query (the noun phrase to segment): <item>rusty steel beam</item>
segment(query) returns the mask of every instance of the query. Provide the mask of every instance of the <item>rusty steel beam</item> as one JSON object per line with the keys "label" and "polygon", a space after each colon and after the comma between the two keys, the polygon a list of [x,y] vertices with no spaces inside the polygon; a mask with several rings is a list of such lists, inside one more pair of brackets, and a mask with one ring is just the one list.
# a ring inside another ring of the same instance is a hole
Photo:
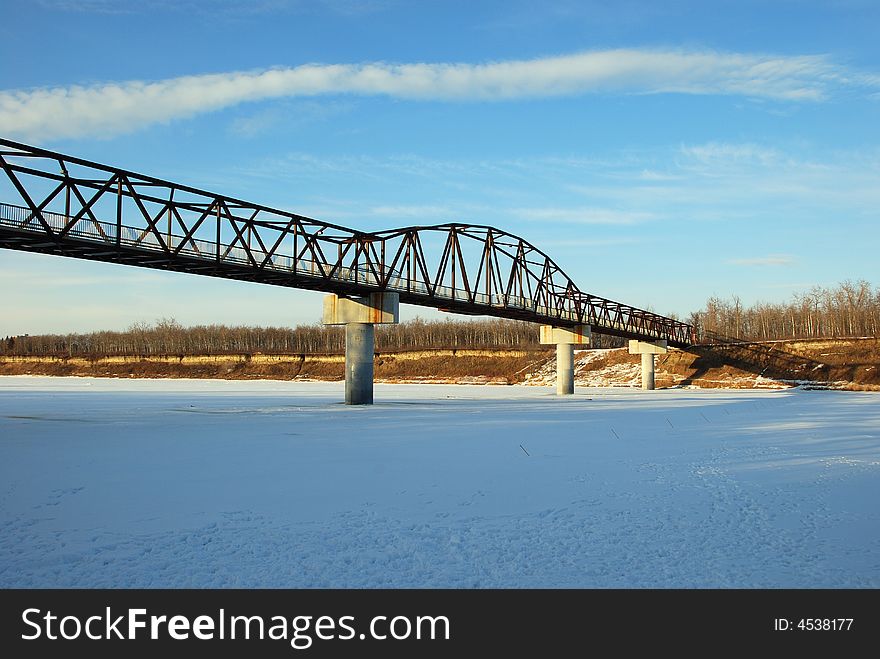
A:
{"label": "rusty steel beam", "polygon": [[465,314],[511,318],[561,327],[588,326],[595,332],[642,340],[666,340],[670,345],[684,347],[694,342],[693,327],[679,321],[583,292],[547,254],[524,239],[490,226],[454,223],[365,232],[0,138],[0,166],[15,198],[0,204],[0,247],[142,266],[357,296],[380,291],[398,292],[400,301]]}

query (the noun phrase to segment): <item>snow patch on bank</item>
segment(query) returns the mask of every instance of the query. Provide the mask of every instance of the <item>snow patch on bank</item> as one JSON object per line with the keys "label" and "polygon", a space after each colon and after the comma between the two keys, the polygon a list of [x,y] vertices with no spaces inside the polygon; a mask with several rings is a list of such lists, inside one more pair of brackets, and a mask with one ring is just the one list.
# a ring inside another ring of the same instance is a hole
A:
{"label": "snow patch on bank", "polygon": [[[574,354],[575,385],[579,387],[641,387],[641,377],[640,364],[623,363],[613,364],[597,370],[587,369],[588,365],[605,360],[610,354],[620,349],[594,349],[590,350],[576,350]],[[556,378],[556,361],[555,356],[544,362],[535,372],[527,374],[522,384],[529,386],[555,386]]]}

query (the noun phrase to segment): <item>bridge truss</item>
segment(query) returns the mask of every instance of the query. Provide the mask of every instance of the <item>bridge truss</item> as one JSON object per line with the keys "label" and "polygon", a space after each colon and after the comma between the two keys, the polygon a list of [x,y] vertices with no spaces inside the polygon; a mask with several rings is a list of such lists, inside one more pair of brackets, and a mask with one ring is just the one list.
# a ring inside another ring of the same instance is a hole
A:
{"label": "bridge truss", "polygon": [[398,293],[402,302],[467,314],[510,318],[563,327],[589,325],[594,332],[644,340],[663,340],[681,348],[693,342],[693,327],[682,322],[581,291],[547,254],[522,238],[489,226],[454,223],[364,232],[113,167],[0,138],[0,164],[8,183],[0,189],[14,198],[0,205],[0,247],[329,292],[352,297],[385,290]]}

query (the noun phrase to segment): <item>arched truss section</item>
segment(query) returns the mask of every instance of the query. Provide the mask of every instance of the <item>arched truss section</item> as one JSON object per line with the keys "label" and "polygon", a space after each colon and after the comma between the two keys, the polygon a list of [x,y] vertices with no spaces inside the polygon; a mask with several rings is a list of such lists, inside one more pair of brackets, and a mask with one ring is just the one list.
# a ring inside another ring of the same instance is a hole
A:
{"label": "arched truss section", "polygon": [[523,239],[492,227],[456,223],[364,232],[14,142],[0,139],[0,165],[5,175],[0,190],[0,212],[0,247],[33,251],[359,296],[374,291],[399,292],[401,301],[467,314],[505,317],[561,326],[590,325],[595,332],[648,340],[663,339],[681,347],[692,342],[691,325],[581,291],[547,254]]}

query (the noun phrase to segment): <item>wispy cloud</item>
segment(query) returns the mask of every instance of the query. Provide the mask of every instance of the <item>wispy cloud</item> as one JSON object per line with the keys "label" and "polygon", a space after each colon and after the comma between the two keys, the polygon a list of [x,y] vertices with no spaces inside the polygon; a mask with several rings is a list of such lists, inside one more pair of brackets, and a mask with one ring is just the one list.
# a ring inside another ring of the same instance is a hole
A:
{"label": "wispy cloud", "polygon": [[609,247],[638,244],[644,241],[634,237],[628,236],[626,237],[618,237],[589,239],[575,238],[567,240],[561,240],[541,237],[539,243],[542,249],[581,249],[588,248]]}
{"label": "wispy cloud", "polygon": [[[677,231],[685,227],[724,225],[742,230],[792,228],[800,242],[818,239],[839,222],[854,222],[865,231],[877,226],[877,209],[880,205],[880,153],[875,149],[825,151],[802,145],[718,141],[608,154],[591,160],[550,156],[513,159],[427,158],[412,154],[392,154],[384,157],[339,155],[321,157],[302,153],[236,164],[235,177],[269,189],[314,189],[317,196],[295,198],[293,211],[345,224],[352,217],[375,229],[414,219],[430,221],[463,221],[500,226],[516,224],[529,235],[543,227],[576,224],[587,226]],[[343,205],[337,196],[320,191],[347,189],[348,202]]]}
{"label": "wispy cloud", "polygon": [[785,254],[777,254],[760,257],[742,258],[728,260],[728,264],[743,266],[785,266],[794,264],[795,260],[793,256]]}
{"label": "wispy cloud", "polygon": [[[738,222],[761,221],[772,222],[774,226],[800,224],[801,232],[808,218],[844,218],[873,222],[880,199],[880,188],[876,183],[880,174],[880,153],[874,149],[822,152],[809,149],[750,143],[710,142],[680,146],[665,155],[645,152],[645,160],[655,162],[658,158],[669,160],[664,172],[668,178],[645,177],[626,162],[619,166],[609,165],[603,170],[577,172],[578,181],[568,185],[567,189],[598,205],[625,210],[650,210],[669,220],[674,219],[691,223],[707,221]],[[572,181],[576,176],[569,176],[564,180]]]}
{"label": "wispy cloud", "polygon": [[151,0],[147,3],[137,0],[37,0],[37,3],[51,10],[95,14],[135,14],[160,11],[181,14],[194,14],[212,17],[239,16],[286,13],[306,13],[320,11],[341,15],[359,16],[386,8],[394,0]]}
{"label": "wispy cloud", "polygon": [[286,103],[263,108],[253,113],[237,117],[230,123],[229,128],[230,133],[240,138],[251,138],[271,132],[296,130],[312,124],[325,121],[335,116],[346,113],[353,107],[351,103],[339,101],[321,102],[313,100],[294,103]]}
{"label": "wispy cloud", "polygon": [[440,219],[454,220],[458,212],[449,207],[433,205],[398,205],[396,206],[377,206],[369,209],[369,213],[374,216],[401,219]]}
{"label": "wispy cloud", "polygon": [[36,4],[43,6],[52,11],[62,11],[82,13],[113,14],[127,14],[132,13],[136,10],[136,6],[132,3],[122,2],[118,0],[37,0]]}
{"label": "wispy cloud", "polygon": [[723,163],[727,165],[733,164],[754,163],[765,165],[769,164],[780,159],[780,153],[774,149],[752,143],[730,143],[710,142],[705,144],[695,145],[685,145],[680,148],[683,155],[703,165]]}
{"label": "wispy cloud", "polygon": [[61,137],[110,136],[255,101],[334,94],[377,95],[424,101],[498,101],[595,93],[645,94],[662,93],[734,95],[789,101],[817,101],[826,98],[839,86],[860,86],[873,93],[877,76],[855,74],[822,55],[783,56],[675,50],[617,49],[534,59],[482,63],[418,63],[308,64],[291,68],[187,76],[157,81],[128,81],[92,85],[0,91],[0,132],[27,138],[51,139]]}
{"label": "wispy cloud", "polygon": [[493,207],[471,204],[457,204],[455,205],[413,205],[379,206],[371,207],[368,211],[369,215],[396,220],[416,219],[443,222],[468,220],[475,217],[496,216],[515,218],[521,220],[554,224],[628,225],[649,221],[656,217],[651,213],[626,211],[611,208],[558,206],[554,207]]}
{"label": "wispy cloud", "polygon": [[[119,285],[119,275],[93,276],[64,275],[53,273],[35,273],[28,275],[28,286],[34,288],[82,288],[103,285]],[[167,277],[157,273],[141,273],[134,272],[126,274],[126,284],[135,284],[139,285],[158,284],[167,281]],[[22,275],[20,270],[12,270],[0,269],[0,284],[7,285],[11,287],[21,282]]]}
{"label": "wispy cloud", "polygon": [[638,181],[659,182],[673,181],[682,178],[678,175],[646,169],[644,169],[636,177]]}
{"label": "wispy cloud", "polygon": [[252,138],[270,131],[282,121],[283,117],[283,113],[276,108],[270,108],[251,114],[235,118],[231,123],[229,127],[229,132],[238,137],[247,138]]}
{"label": "wispy cloud", "polygon": [[541,208],[519,208],[509,209],[508,213],[521,219],[539,221],[546,221],[579,224],[624,225],[634,224],[654,219],[654,215],[648,212],[624,211],[610,208],[578,207],[545,207]]}

